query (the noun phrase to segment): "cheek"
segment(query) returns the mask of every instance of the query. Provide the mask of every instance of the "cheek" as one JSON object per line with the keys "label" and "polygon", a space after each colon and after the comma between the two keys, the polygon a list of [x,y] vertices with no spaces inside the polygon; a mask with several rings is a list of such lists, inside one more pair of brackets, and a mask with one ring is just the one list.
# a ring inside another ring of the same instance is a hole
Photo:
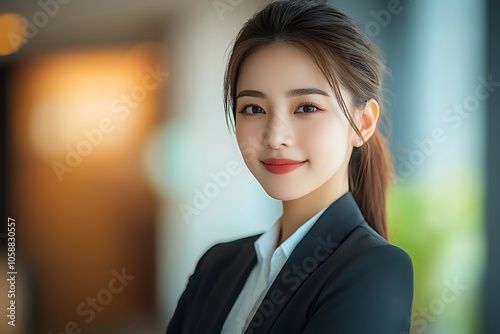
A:
{"label": "cheek", "polygon": [[257,127],[247,123],[242,125],[241,121],[239,125],[238,123],[235,128],[236,132],[236,137],[239,148],[244,158],[245,159],[249,158],[255,150],[257,146],[258,135],[258,131]]}
{"label": "cheek", "polygon": [[348,141],[348,131],[347,126],[338,120],[331,120],[327,121],[319,122],[300,131],[301,136],[300,141],[303,147],[307,149],[307,151],[311,153],[311,158],[315,158],[315,160],[330,160],[334,157],[338,157],[340,155],[345,155]]}
{"label": "cheek", "polygon": [[246,142],[250,140],[249,139],[251,136],[250,132],[251,132],[249,127],[239,124],[235,125],[236,135],[237,142],[240,147]]}

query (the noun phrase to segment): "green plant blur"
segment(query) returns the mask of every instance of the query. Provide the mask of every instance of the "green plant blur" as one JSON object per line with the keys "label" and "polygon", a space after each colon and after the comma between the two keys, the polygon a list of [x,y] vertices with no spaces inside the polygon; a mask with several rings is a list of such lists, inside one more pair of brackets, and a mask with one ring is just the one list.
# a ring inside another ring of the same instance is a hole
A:
{"label": "green plant blur", "polygon": [[[439,180],[417,182],[417,181],[398,183],[389,193],[388,206],[388,217],[390,229],[390,241],[407,251],[412,258],[414,266],[415,288],[411,333],[467,334],[484,332],[480,297],[484,266],[483,207],[483,186],[479,176],[457,175],[451,179],[449,175]],[[447,288],[451,283],[464,287],[454,294]]]}

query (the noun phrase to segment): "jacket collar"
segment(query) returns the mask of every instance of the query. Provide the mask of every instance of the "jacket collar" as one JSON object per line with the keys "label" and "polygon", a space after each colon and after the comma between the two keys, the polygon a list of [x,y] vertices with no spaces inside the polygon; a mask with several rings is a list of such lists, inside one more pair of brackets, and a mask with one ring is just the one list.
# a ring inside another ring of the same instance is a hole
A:
{"label": "jacket collar", "polygon": [[[351,193],[347,192],[327,208],[314,225],[298,244],[274,281],[264,298],[260,306],[249,325],[245,333],[253,332],[265,333],[269,332],[272,326],[287,303],[274,303],[271,296],[273,291],[279,291],[281,294],[279,299],[288,301],[302,284],[339,246],[353,231],[357,227],[365,220],[360,210]],[[273,312],[269,315],[267,310],[262,309],[263,305],[270,303],[275,304]],[[298,266],[303,268],[300,276],[294,273],[293,269]],[[256,316],[259,312],[266,315],[265,320],[262,321],[262,317]],[[309,269],[310,263],[314,263],[314,269]],[[314,258],[314,262],[309,260]],[[318,251],[322,248],[322,252]],[[325,256],[326,252],[329,256]],[[307,268],[305,269],[307,261]]]}
{"label": "jacket collar", "polygon": [[[271,301],[270,292],[275,291],[282,291],[285,298],[289,300],[301,284],[309,277],[313,270],[301,277],[292,281],[288,277],[292,271],[293,266],[300,265],[308,258],[315,258],[315,254],[319,254],[318,249],[325,250],[320,254],[328,253],[328,257],[317,258],[317,267],[329,257],[350,234],[358,226],[365,220],[351,193],[347,192],[328,207],[298,244],[286,262],[265,296],[261,308],[265,300]],[[213,301],[211,312],[203,312],[198,323],[203,326],[204,333],[219,333],[227,316],[254,266],[258,262],[253,245],[259,234],[251,238],[247,238],[247,244],[243,247],[248,247],[248,251],[239,251],[229,268],[226,268],[226,274],[213,286],[213,292],[218,294],[217,300]],[[273,313],[263,321],[257,321],[255,315],[245,333],[254,332],[268,332],[287,303],[276,304]],[[260,307],[255,314],[263,311]]]}

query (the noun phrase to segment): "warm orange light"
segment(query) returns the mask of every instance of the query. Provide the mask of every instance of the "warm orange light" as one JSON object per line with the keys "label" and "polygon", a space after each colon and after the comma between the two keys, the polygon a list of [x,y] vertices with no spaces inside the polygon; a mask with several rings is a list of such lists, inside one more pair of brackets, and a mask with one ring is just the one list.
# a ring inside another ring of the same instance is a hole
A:
{"label": "warm orange light", "polygon": [[18,115],[12,125],[13,132],[20,135],[19,141],[15,141],[18,149],[32,150],[52,167],[55,179],[61,182],[84,162],[94,164],[104,163],[114,156],[120,156],[140,146],[146,128],[157,119],[158,115],[160,97],[169,78],[164,63],[159,44],[145,43],[126,49],[89,50],[73,51],[42,56],[27,63],[14,73],[12,85],[12,102],[13,114]]}
{"label": "warm orange light", "polygon": [[13,13],[0,14],[0,56],[8,55],[18,51],[19,48],[26,42],[26,38],[23,31],[24,25],[23,17],[17,14]]}
{"label": "warm orange light", "polygon": [[167,80],[167,76],[159,78],[154,73],[158,65],[164,69],[160,64],[151,63],[152,55],[158,54],[158,48],[146,47],[138,47],[125,50],[104,50],[72,52],[48,56],[31,63],[17,78],[23,88],[16,105],[22,109],[31,111],[28,119],[30,139],[37,152],[49,159],[59,159],[67,154],[68,146],[73,150],[92,150],[93,152],[126,149],[141,130],[144,123],[148,123],[155,113],[157,97]]}

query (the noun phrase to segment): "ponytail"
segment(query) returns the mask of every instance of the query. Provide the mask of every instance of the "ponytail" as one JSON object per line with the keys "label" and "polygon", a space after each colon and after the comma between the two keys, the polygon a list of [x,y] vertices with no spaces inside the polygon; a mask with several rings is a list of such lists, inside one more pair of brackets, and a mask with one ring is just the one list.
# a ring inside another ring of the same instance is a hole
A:
{"label": "ponytail", "polygon": [[393,175],[393,164],[386,140],[378,128],[375,132],[364,145],[354,148],[349,165],[349,188],[369,225],[379,234],[385,239],[389,239],[387,223],[386,200],[387,189]]}

